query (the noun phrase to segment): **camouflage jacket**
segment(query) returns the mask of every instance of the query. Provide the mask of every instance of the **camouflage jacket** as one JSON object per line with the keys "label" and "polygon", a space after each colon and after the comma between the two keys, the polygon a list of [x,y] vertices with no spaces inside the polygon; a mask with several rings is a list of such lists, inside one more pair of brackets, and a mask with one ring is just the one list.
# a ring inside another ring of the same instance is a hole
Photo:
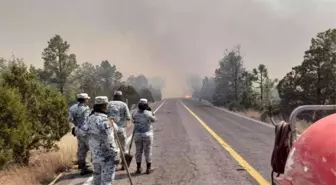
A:
{"label": "camouflage jacket", "polygon": [[143,111],[137,110],[133,113],[132,117],[134,125],[135,133],[144,133],[153,132],[153,128],[152,123],[156,121],[156,119],[152,112],[147,110]]}
{"label": "camouflage jacket", "polygon": [[126,125],[127,121],[131,119],[130,112],[128,107],[127,104],[121,101],[110,101],[108,105],[108,111],[107,109],[108,115],[109,117],[113,117],[116,119],[114,119],[118,127],[122,127],[122,128],[126,127]]}
{"label": "camouflage jacket", "polygon": [[90,109],[87,105],[79,103],[75,103],[77,104],[72,105],[69,110],[69,119],[75,126],[79,127],[79,128],[83,126],[85,121],[88,117],[90,113]]}
{"label": "camouflage jacket", "polygon": [[114,158],[117,154],[117,146],[115,141],[114,136],[113,128],[111,128],[111,123],[108,119],[107,115],[102,113],[95,113],[89,117],[86,123],[86,124],[88,128],[87,133],[89,136],[89,146],[92,153],[93,160],[97,162],[102,162],[104,159],[109,158]]}

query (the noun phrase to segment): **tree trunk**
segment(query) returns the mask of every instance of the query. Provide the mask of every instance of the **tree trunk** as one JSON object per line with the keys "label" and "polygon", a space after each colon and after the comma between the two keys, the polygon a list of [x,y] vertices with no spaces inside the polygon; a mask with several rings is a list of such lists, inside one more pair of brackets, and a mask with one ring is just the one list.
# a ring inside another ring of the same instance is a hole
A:
{"label": "tree trunk", "polygon": [[62,84],[61,83],[59,89],[62,95],[64,95],[64,85]]}
{"label": "tree trunk", "polygon": [[30,153],[28,149],[24,146],[16,146],[13,148],[14,158],[15,163],[22,165],[28,166],[29,164]]}
{"label": "tree trunk", "polygon": [[316,102],[317,100],[316,104],[319,105],[321,104],[321,84],[320,86],[321,79],[320,68],[320,64],[317,65],[319,65],[317,71],[317,82],[316,87],[317,87],[316,91],[317,91],[316,93],[317,97]]}
{"label": "tree trunk", "polygon": [[263,90],[264,92],[263,87],[263,79],[264,81],[263,77],[263,73],[261,70],[260,75],[260,104],[262,107],[263,95]]}

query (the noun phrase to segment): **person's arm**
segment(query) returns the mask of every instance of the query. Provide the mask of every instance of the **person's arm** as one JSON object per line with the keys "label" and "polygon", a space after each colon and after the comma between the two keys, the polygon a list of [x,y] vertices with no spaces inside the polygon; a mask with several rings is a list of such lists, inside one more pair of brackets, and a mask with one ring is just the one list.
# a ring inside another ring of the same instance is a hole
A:
{"label": "person's arm", "polygon": [[85,119],[84,118],[84,122],[81,128],[83,131],[87,131],[88,129],[88,121],[89,117],[91,114],[90,108],[88,107],[84,110],[83,115]]}
{"label": "person's arm", "polygon": [[90,115],[91,112],[89,107],[88,106],[84,112],[84,117],[86,121]]}
{"label": "person's arm", "polygon": [[68,120],[73,123],[74,121],[74,116],[73,118],[71,107],[68,112]]}
{"label": "person's arm", "polygon": [[109,124],[114,128],[110,128],[115,130],[113,131],[117,131],[119,128],[115,122],[113,117],[110,117],[108,118]]}
{"label": "person's arm", "polygon": [[108,119],[106,118],[105,117],[102,121],[102,123],[100,125],[101,135],[103,143],[101,144],[105,145],[105,146],[108,151],[108,153],[114,154],[115,156],[115,148],[116,150],[114,143],[115,145],[114,136],[113,138],[113,133],[110,127],[110,123]]}
{"label": "person's arm", "polygon": [[119,128],[117,124],[113,121],[112,122],[114,128],[114,132],[115,131],[119,130]]}
{"label": "person's arm", "polygon": [[133,123],[134,123],[134,116],[136,112],[134,109],[132,112],[131,118]]}
{"label": "person's arm", "polygon": [[151,111],[147,111],[147,114],[151,122],[154,122],[158,120],[156,118]]}
{"label": "person's arm", "polygon": [[87,118],[84,122],[82,128],[81,126],[81,130],[84,132],[87,132],[89,128],[88,124],[88,120]]}
{"label": "person's arm", "polygon": [[[69,115],[68,119],[75,127],[74,121],[74,117],[73,117],[71,109],[69,109]],[[75,137],[76,137],[75,128],[74,126],[71,130],[72,135]]]}

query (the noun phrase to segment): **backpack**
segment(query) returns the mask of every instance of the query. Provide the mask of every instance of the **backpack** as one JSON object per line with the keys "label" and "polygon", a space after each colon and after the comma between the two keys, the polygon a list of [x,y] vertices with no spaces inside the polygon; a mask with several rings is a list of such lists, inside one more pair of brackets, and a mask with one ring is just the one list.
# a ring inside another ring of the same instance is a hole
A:
{"label": "backpack", "polygon": [[281,122],[275,126],[275,138],[274,147],[271,158],[272,173],[271,178],[272,176],[272,185],[274,181],[273,182],[274,173],[277,173],[277,178],[280,174],[284,174],[287,160],[289,154],[293,145],[292,138],[292,129],[290,124],[286,122],[283,121]]}

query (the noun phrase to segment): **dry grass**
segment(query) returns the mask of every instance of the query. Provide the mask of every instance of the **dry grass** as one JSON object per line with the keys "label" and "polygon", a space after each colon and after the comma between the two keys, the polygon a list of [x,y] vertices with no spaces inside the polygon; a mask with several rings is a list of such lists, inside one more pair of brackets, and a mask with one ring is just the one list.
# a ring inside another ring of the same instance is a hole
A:
{"label": "dry grass", "polygon": [[33,185],[46,184],[54,179],[57,174],[61,172],[66,171],[73,166],[73,162],[76,158],[77,144],[76,138],[70,134],[66,134],[61,140],[58,144],[60,150],[46,153],[34,153],[31,159],[31,163],[29,167],[14,166],[7,170],[0,172],[0,184],[13,185]]}
{"label": "dry grass", "polygon": [[252,109],[248,109],[248,110],[243,111],[245,112],[237,112],[240,114],[244,115],[244,116],[259,120],[260,120],[261,114],[260,112]]}
{"label": "dry grass", "polygon": [[[60,142],[58,142],[59,149],[60,150],[46,153],[40,152],[32,152],[32,156],[31,158],[29,167],[13,166],[6,170],[0,172],[0,185],[34,185],[47,184],[53,180],[59,173],[69,170],[73,165],[74,160],[76,160],[77,144],[77,139],[69,133],[62,138]],[[149,106],[153,106],[152,102]]]}
{"label": "dry grass", "polygon": [[[261,120],[260,117],[261,117],[261,113],[260,112],[255,110],[250,109],[248,110],[247,110],[243,112],[237,112],[240,114],[244,116],[259,120]],[[296,124],[297,128],[297,132],[300,133],[301,133],[311,125],[313,123],[308,122],[304,120],[298,120]],[[277,118],[274,119],[276,123],[281,120]],[[272,124],[270,123],[272,122],[268,121],[266,122]]]}
{"label": "dry grass", "polygon": [[301,134],[301,133],[309,127],[312,123],[308,122],[304,120],[300,120],[298,121],[297,122],[297,132]]}

